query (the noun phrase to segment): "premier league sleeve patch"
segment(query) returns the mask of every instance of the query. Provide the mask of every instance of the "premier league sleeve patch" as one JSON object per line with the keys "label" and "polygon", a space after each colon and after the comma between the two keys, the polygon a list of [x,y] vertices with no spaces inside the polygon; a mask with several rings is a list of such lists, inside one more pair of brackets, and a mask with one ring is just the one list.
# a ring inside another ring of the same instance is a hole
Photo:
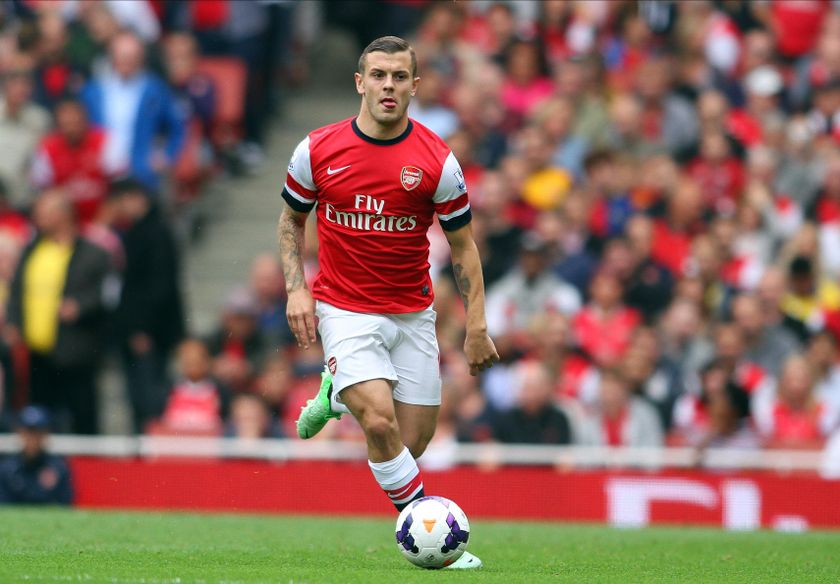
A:
{"label": "premier league sleeve patch", "polygon": [[423,173],[421,169],[413,166],[404,166],[401,171],[400,179],[402,185],[407,191],[411,191],[419,185],[422,179]]}

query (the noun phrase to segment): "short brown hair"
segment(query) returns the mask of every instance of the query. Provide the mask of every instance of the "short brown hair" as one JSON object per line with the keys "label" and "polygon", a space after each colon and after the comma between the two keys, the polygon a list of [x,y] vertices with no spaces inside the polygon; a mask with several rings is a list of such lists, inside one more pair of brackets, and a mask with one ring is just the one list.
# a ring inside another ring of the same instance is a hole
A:
{"label": "short brown hair", "polygon": [[359,58],[357,67],[360,74],[364,74],[366,57],[369,53],[376,52],[384,52],[387,54],[392,54],[406,51],[410,52],[411,60],[412,77],[417,77],[417,61],[415,53],[410,44],[405,40],[396,36],[385,36],[376,39],[369,44],[363,51]]}

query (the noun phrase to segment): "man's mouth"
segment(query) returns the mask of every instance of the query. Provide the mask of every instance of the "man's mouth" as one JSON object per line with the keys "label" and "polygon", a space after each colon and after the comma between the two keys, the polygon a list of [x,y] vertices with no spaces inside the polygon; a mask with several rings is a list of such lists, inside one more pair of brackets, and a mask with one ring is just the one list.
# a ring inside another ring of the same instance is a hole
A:
{"label": "man's mouth", "polygon": [[386,97],[387,98],[383,98],[380,102],[385,108],[390,110],[395,108],[397,104],[397,102],[394,98]]}

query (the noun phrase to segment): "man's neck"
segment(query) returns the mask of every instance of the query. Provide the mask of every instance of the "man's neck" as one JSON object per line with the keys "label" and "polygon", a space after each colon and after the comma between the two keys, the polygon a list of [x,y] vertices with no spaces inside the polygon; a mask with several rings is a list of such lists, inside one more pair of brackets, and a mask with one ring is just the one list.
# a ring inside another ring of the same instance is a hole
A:
{"label": "man's neck", "polygon": [[370,138],[381,140],[388,140],[396,138],[402,135],[408,127],[408,116],[405,116],[401,119],[393,124],[385,125],[378,122],[371,117],[363,104],[360,112],[356,119],[356,123],[360,131]]}

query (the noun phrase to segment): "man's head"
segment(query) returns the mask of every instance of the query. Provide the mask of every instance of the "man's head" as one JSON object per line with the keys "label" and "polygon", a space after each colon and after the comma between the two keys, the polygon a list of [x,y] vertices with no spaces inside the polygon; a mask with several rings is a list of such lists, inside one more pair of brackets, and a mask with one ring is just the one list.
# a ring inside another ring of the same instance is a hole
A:
{"label": "man's head", "polygon": [[88,128],[88,120],[87,113],[81,102],[75,99],[69,98],[61,101],[56,107],[55,112],[56,126],[59,132],[69,144],[77,144],[83,140]]}
{"label": "man's head", "polygon": [[629,402],[631,394],[631,389],[627,379],[618,371],[614,369],[606,369],[601,372],[599,388],[599,398],[600,408],[603,415],[608,418],[614,418],[620,415]]}
{"label": "man's head", "polygon": [[196,40],[191,34],[184,32],[169,34],[164,44],[165,64],[169,80],[177,86],[184,86],[195,73],[198,60],[198,46]]}
{"label": "man's head", "polygon": [[110,186],[109,195],[109,202],[113,211],[115,222],[124,225],[131,225],[146,215],[151,204],[148,191],[141,183],[130,177],[117,178]]}
{"label": "man's head", "polygon": [[789,286],[792,293],[798,296],[807,297],[814,294],[816,287],[816,282],[812,260],[805,256],[796,256],[792,261],[789,267]]}
{"label": "man's head", "polygon": [[394,36],[387,36],[376,39],[365,48],[358,61],[358,70],[355,76],[357,92],[363,97],[362,115],[367,114],[373,121],[381,126],[393,126],[404,120],[411,97],[416,93],[419,81],[417,74],[417,60],[413,49],[405,40]]}
{"label": "man's head", "polygon": [[519,387],[518,400],[518,407],[525,413],[533,416],[542,412],[552,404],[553,387],[549,373],[541,363],[534,361],[525,361],[517,366],[516,374]]}
{"label": "man's head", "polygon": [[109,49],[111,64],[115,72],[121,77],[125,79],[131,78],[139,72],[144,67],[145,53],[145,49],[141,40],[134,33],[127,31],[123,31],[116,35],[111,41]]}
{"label": "man's head", "polygon": [[16,54],[8,60],[2,75],[2,96],[8,110],[16,111],[30,99],[33,89],[33,77],[34,63],[30,55],[22,54]]}
{"label": "man's head", "polygon": [[21,441],[22,449],[25,458],[29,459],[33,459],[40,455],[44,450],[44,446],[49,432],[50,421],[48,412],[43,408],[39,406],[30,405],[22,409],[18,415],[17,424],[17,432]]}
{"label": "man's head", "polygon": [[252,263],[250,278],[251,289],[259,303],[265,305],[269,305],[276,302],[284,296],[284,280],[281,267],[277,258],[269,253],[258,255]]}
{"label": "man's head", "polygon": [[189,339],[182,342],[179,346],[177,352],[178,367],[181,375],[190,381],[197,382],[204,380],[209,376],[211,367],[211,357],[208,348],[202,341],[195,339]]}
{"label": "man's head", "polygon": [[744,293],[737,296],[732,303],[732,315],[735,323],[749,341],[755,341],[764,331],[765,325],[764,314],[758,297],[752,294]]}
{"label": "man's head", "polygon": [[33,222],[40,233],[47,237],[54,237],[73,228],[76,223],[75,210],[72,203],[68,197],[62,190],[55,188],[43,192],[35,202],[33,210]]}

